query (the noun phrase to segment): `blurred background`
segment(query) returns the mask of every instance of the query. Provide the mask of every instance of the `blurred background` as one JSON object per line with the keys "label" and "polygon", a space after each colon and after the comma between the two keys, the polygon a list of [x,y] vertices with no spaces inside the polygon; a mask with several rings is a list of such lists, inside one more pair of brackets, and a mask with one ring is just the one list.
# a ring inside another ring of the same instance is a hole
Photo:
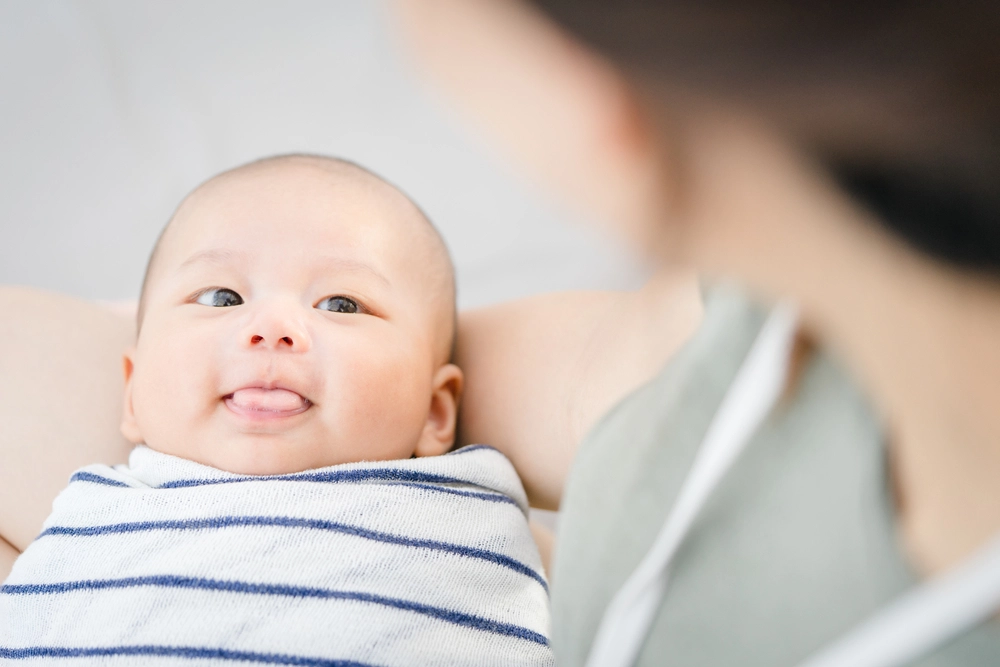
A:
{"label": "blurred background", "polygon": [[316,152],[356,160],[402,188],[427,212],[449,243],[457,268],[460,307],[473,307],[539,292],[575,288],[630,288],[641,283],[641,271],[617,241],[601,236],[531,186],[463,126],[409,68],[386,4],[372,0],[215,0],[143,2],[132,0],[0,0],[0,214],[0,283],[34,286],[92,299],[128,300],[137,298],[145,263],[159,232],[184,194],[214,173],[263,156],[291,152]]}

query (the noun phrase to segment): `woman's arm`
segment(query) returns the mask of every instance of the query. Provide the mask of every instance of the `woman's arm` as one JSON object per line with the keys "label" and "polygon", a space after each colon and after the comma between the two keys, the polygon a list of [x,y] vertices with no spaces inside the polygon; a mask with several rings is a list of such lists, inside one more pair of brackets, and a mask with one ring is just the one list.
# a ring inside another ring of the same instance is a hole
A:
{"label": "woman's arm", "polygon": [[36,537],[57,493],[67,484],[71,471],[94,461],[112,464],[125,461],[130,447],[119,431],[123,387],[122,353],[134,336],[133,322],[93,303],[35,289],[12,287],[0,287],[0,419],[0,537],[0,572],[13,561],[4,541],[20,552]]}
{"label": "woman's arm", "polygon": [[701,319],[701,300],[696,278],[689,273],[663,269],[638,293],[582,292],[544,295],[460,314],[457,359],[465,374],[465,387],[459,419],[460,441],[489,443],[504,452],[512,461],[524,483],[532,506],[557,510],[567,473],[580,440],[602,415],[629,392],[652,377],[694,331]]}
{"label": "woman's arm", "polygon": [[[643,289],[633,293],[571,293],[544,295],[460,315],[458,359],[466,373],[466,389],[460,421],[463,441],[490,442],[511,457],[536,507],[556,508],[577,443],[594,422],[620,398],[654,374],[695,328],[701,316],[700,296],[693,276],[663,271]],[[39,532],[53,500],[75,469],[93,462],[124,463],[131,445],[119,433],[122,393],[121,357],[133,336],[133,321],[90,302],[28,288],[0,288],[0,335],[6,344],[0,348],[0,507],[0,538],[21,552]],[[12,558],[0,549],[0,569]]]}

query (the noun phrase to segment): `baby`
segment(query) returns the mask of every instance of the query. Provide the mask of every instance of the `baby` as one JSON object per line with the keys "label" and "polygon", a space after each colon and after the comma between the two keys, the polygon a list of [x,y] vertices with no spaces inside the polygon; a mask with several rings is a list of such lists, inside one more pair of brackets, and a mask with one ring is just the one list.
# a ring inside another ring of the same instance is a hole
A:
{"label": "baby", "polygon": [[316,156],[285,156],[258,161],[214,177],[184,200],[158,241],[148,267],[139,306],[137,344],[126,353],[123,434],[137,445],[127,466],[90,466],[77,472],[57,500],[41,534],[24,552],[0,591],[0,660],[69,659],[74,664],[120,660],[160,664],[252,662],[305,665],[549,665],[547,588],[527,523],[525,494],[509,462],[494,449],[476,445],[451,452],[463,373],[449,361],[456,329],[453,269],[443,242],[418,207],[392,186],[352,163]]}

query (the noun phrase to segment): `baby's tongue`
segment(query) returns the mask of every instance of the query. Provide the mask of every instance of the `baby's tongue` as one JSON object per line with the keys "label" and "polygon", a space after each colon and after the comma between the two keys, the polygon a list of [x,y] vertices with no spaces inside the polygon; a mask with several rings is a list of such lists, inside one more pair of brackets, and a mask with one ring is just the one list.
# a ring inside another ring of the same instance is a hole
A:
{"label": "baby's tongue", "polygon": [[305,405],[305,400],[297,393],[282,389],[247,388],[235,391],[231,399],[234,405],[245,410],[270,411],[277,412],[297,410]]}

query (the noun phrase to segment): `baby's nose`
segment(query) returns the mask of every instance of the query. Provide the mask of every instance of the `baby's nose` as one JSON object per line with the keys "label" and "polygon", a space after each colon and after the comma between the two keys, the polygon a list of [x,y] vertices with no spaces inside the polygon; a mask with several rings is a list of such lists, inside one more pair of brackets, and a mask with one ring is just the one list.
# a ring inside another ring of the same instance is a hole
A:
{"label": "baby's nose", "polygon": [[292,313],[277,309],[270,309],[259,313],[244,331],[242,336],[245,345],[251,349],[261,349],[284,350],[299,352],[306,352],[310,346],[310,339],[304,323]]}
{"label": "baby's nose", "polygon": [[249,333],[245,339],[251,349],[257,348],[289,350],[289,351],[304,352],[309,348],[309,340],[304,331],[292,331],[290,327],[284,327],[285,335],[272,332],[265,332],[262,328],[256,327],[257,333]]}
{"label": "baby's nose", "polygon": [[[251,336],[250,344],[253,345],[266,344],[267,340],[263,336],[255,334]],[[278,339],[276,344],[281,345],[283,344],[292,347],[295,345],[294,340],[289,336],[283,336]]]}

